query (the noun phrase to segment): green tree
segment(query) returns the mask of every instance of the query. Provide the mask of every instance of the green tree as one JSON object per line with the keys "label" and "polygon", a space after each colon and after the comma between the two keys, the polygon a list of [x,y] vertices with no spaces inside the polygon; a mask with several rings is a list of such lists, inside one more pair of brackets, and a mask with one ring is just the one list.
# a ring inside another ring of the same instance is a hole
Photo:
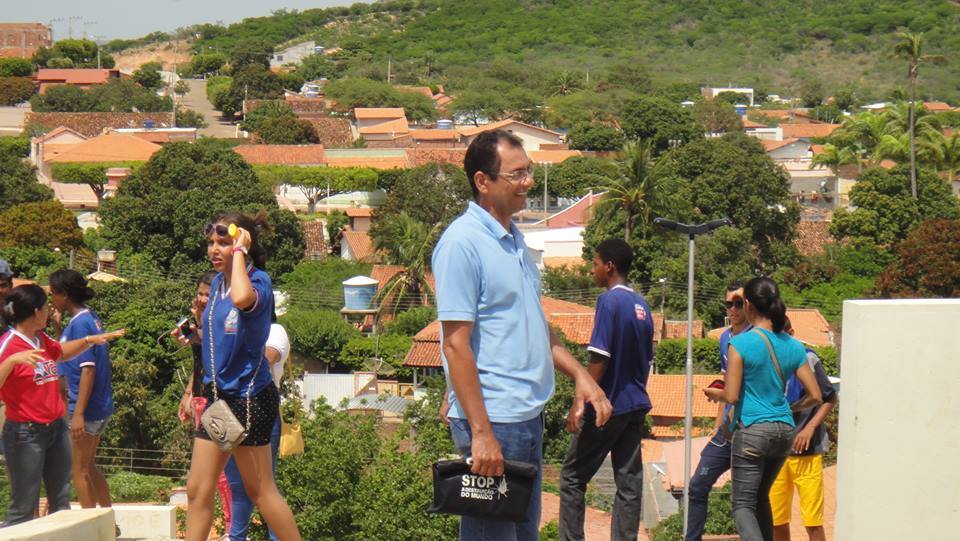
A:
{"label": "green tree", "polygon": [[831,143],[827,143],[824,147],[823,151],[813,156],[809,168],[812,169],[818,166],[826,166],[836,177],[841,166],[857,162],[857,157],[854,151],[849,148],[840,148]]}
{"label": "green tree", "polygon": [[453,112],[468,122],[478,126],[483,119],[493,120],[500,119],[508,108],[507,102],[502,94],[493,90],[475,88],[477,89],[467,89],[458,93],[451,107]]}
{"label": "green tree", "polygon": [[160,72],[163,66],[158,62],[147,62],[134,72],[131,77],[134,82],[147,89],[156,90],[163,86],[163,81]]}
{"label": "green tree", "polygon": [[445,225],[455,217],[463,212],[472,196],[466,176],[461,168],[447,163],[432,163],[406,170],[396,182],[383,204],[376,210],[372,235],[376,237],[379,222],[382,218],[404,212],[411,217],[425,224],[434,224],[441,223]]}
{"label": "green tree", "polygon": [[29,60],[21,58],[2,58],[0,61],[0,77],[28,77],[34,73],[34,64]]}
{"label": "green tree", "polygon": [[173,86],[173,90],[177,96],[181,98],[187,94],[188,94],[190,90],[190,86],[185,79],[179,79]]}
{"label": "green tree", "polygon": [[47,68],[60,69],[71,69],[75,67],[74,62],[70,58],[64,57],[56,57],[50,59],[47,63]]}
{"label": "green tree", "polygon": [[29,157],[31,149],[30,136],[22,135],[24,136],[10,137],[0,137],[0,154],[10,154],[18,157],[25,158]]}
{"label": "green tree", "polygon": [[373,190],[376,186],[378,176],[375,170],[368,168],[301,167],[285,166],[260,166],[256,168],[258,175],[272,185],[287,184],[295,186],[303,193],[307,200],[309,213],[316,213],[316,202],[323,198],[347,192]]}
{"label": "green tree", "polygon": [[[371,265],[348,261],[338,258],[326,258],[321,261],[306,261],[299,263],[293,270],[279,277],[279,288],[289,294],[288,307],[304,310],[338,310],[343,307],[342,282],[352,277],[360,275],[368,275],[371,269]],[[314,295],[309,293],[315,291],[326,292],[326,295]]]}
{"label": "green tree", "polygon": [[63,164],[56,164],[52,172],[54,178],[61,182],[76,184],[84,184],[90,187],[96,196],[99,203],[103,201],[108,181],[106,173],[108,166],[95,163],[65,163]]}
{"label": "green tree", "polygon": [[104,235],[117,248],[146,254],[162,268],[197,273],[206,267],[206,243],[201,229],[216,213],[237,210],[251,212],[267,210],[272,228],[272,233],[264,233],[261,241],[269,256],[266,270],[275,276],[291,269],[303,256],[305,245],[303,232],[295,216],[288,211],[281,211],[271,190],[262,184],[253,170],[242,158],[228,147],[213,140],[202,140],[196,143],[175,143],[167,145],[121,184],[115,197],[104,200],[100,212]]}
{"label": "green tree", "polygon": [[743,125],[742,120],[736,112],[731,104],[720,99],[720,94],[715,100],[698,100],[692,108],[692,113],[694,118],[703,128],[707,133],[727,133],[743,130]]}
{"label": "green tree", "polygon": [[26,203],[43,201],[52,199],[53,194],[51,189],[37,182],[35,169],[14,152],[3,149],[0,153],[0,211],[3,211],[15,205]]}
{"label": "green tree", "polygon": [[922,222],[909,232],[904,240],[897,245],[896,251],[897,257],[878,278],[877,291],[885,297],[927,297],[954,298],[960,295],[960,219],[947,220],[939,219]]}
{"label": "green tree", "polygon": [[402,211],[398,214],[391,214],[378,219],[376,229],[371,232],[375,249],[385,252],[388,263],[402,266],[402,270],[381,286],[378,298],[380,303],[389,307],[394,314],[405,303],[428,304],[433,293],[427,279],[433,248],[442,230],[442,221],[429,225],[416,219]]}
{"label": "green tree", "polygon": [[223,107],[236,113],[240,111],[244,100],[253,99],[265,99],[269,100],[281,98],[283,94],[283,87],[277,75],[259,63],[253,63],[234,70],[229,90],[226,95],[221,98],[223,102],[219,103],[221,112],[227,114]]}
{"label": "green tree", "polygon": [[309,121],[286,117],[269,118],[262,121],[256,134],[261,141],[267,144],[290,145],[315,144],[319,143],[319,139],[315,129]]}
{"label": "green tree", "polygon": [[175,123],[177,127],[183,127],[204,128],[208,126],[202,114],[192,109],[180,106],[177,106],[175,114]]}
{"label": "green tree", "polygon": [[437,319],[437,315],[436,308],[432,306],[421,306],[409,309],[399,313],[391,321],[386,324],[385,334],[395,334],[412,337],[423,329],[429,324]]}
{"label": "green tree", "polygon": [[[597,186],[605,183],[610,179],[620,178],[621,171],[619,166],[614,160],[585,156],[575,156],[555,165],[549,166],[548,191],[552,196],[571,198],[584,196],[591,189],[596,190]],[[535,182],[529,193],[542,193],[543,187],[542,180],[544,176],[543,167],[537,167],[535,173]]]}
{"label": "green tree", "polygon": [[749,95],[732,91],[724,91],[719,93],[711,100],[700,100],[703,101],[718,101],[732,106],[735,105],[750,105],[750,100]]}
{"label": "green tree", "polygon": [[412,344],[411,338],[403,335],[389,334],[353,338],[343,346],[339,356],[339,364],[351,370],[372,370],[376,369],[377,373],[387,377],[396,377],[408,379],[412,376],[412,368],[401,366],[405,356]]}
{"label": "green tree", "polygon": [[937,167],[939,171],[946,173],[946,181],[952,184],[960,170],[960,134],[955,133],[948,137],[937,131],[937,135],[930,140],[924,141],[920,144],[925,148],[920,152],[929,155]]}
{"label": "green tree", "polygon": [[254,65],[269,69],[270,63],[270,59],[273,53],[273,46],[265,39],[251,39],[238,42],[233,48],[230,58],[230,64],[233,71],[236,72],[250,66]]}
{"label": "green tree", "polygon": [[911,33],[904,32],[896,34],[900,41],[893,46],[892,56],[908,60],[908,70],[907,77],[909,81],[911,90],[909,126],[910,152],[910,179],[911,193],[914,199],[918,198],[916,155],[915,126],[914,120],[917,86],[919,75],[919,68],[921,64],[946,64],[946,58],[941,55],[923,54],[923,33]]}
{"label": "green tree", "polygon": [[571,148],[579,150],[610,151],[620,150],[625,142],[622,132],[613,127],[600,124],[578,124],[571,131],[569,135],[570,143]]}
{"label": "green tree", "polygon": [[36,95],[31,100],[32,111],[41,112],[81,112],[90,110],[91,106],[91,102],[89,98],[89,94],[80,88],[72,85],[59,85],[47,89],[43,95]]}
{"label": "green tree", "polygon": [[800,99],[804,107],[812,108],[821,105],[825,98],[826,93],[820,80],[813,77],[807,77],[799,84],[798,92]]}
{"label": "green tree", "polygon": [[10,106],[29,101],[35,91],[35,87],[32,81],[26,77],[10,77],[4,76],[0,78],[0,105]]}
{"label": "green tree", "polygon": [[303,59],[297,70],[303,77],[307,81],[315,80],[323,78],[334,79],[340,75],[340,70],[336,62],[321,54],[313,54]]}
{"label": "green tree", "polygon": [[15,205],[0,213],[0,247],[39,246],[51,249],[59,249],[64,251],[82,246],[82,233],[73,214],[58,201],[49,200]]}
{"label": "green tree", "polygon": [[876,168],[867,170],[850,192],[850,202],[852,210],[840,208],[835,212],[830,228],[831,234],[839,241],[847,238],[867,240],[879,246],[888,247],[905,238],[908,231],[920,222],[933,219],[955,219],[960,217],[960,202],[952,195],[950,187],[933,172],[922,171],[918,178],[918,199],[913,199],[909,190],[909,167],[899,166],[891,170]]}
{"label": "green tree", "polygon": [[287,332],[294,351],[308,358],[318,360],[331,365],[336,364],[344,347],[350,340],[360,337],[360,333],[342,318],[338,312],[331,310],[305,310],[297,308],[289,311],[279,318],[279,322],[283,325]]}
{"label": "green tree", "polygon": [[631,101],[627,104],[623,113],[622,124],[624,133],[627,137],[638,140],[651,140],[654,150],[659,151],[666,150],[670,145],[686,143],[703,137],[703,130],[697,124],[690,111],[677,104],[660,97],[641,97]]}
{"label": "green tree", "polygon": [[665,184],[669,179],[659,176],[655,172],[656,164],[652,160],[653,149],[650,143],[628,143],[623,150],[620,167],[621,173],[618,178],[606,180],[600,179],[602,183],[597,189],[607,192],[600,204],[600,212],[611,206],[622,212],[625,217],[624,238],[628,243],[633,237],[634,226],[639,224],[641,238],[649,236],[654,212],[663,208],[666,198]]}
{"label": "green tree", "polygon": [[219,111],[226,117],[231,117],[237,110],[237,105],[229,100],[229,92],[232,85],[232,78],[225,76],[215,76],[207,78],[206,85],[206,95],[209,102],[215,109]]}
{"label": "green tree", "polygon": [[211,53],[197,54],[191,59],[190,72],[197,75],[201,75],[215,73],[219,73],[221,69],[227,62],[227,57],[220,53],[215,52]]}

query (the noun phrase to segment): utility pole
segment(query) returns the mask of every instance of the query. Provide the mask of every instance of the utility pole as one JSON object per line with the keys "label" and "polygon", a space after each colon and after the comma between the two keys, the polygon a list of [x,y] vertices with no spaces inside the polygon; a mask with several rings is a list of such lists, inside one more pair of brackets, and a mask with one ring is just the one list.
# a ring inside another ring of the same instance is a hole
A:
{"label": "utility pole", "polygon": [[543,195],[544,199],[543,204],[543,210],[546,215],[548,212],[548,177],[549,163],[543,161],[542,165],[544,166],[544,191]]}
{"label": "utility pole", "polygon": [[70,16],[68,19],[68,39],[73,39],[72,33],[72,29],[73,21],[77,20],[78,21],[82,21],[84,17],[80,16]]}
{"label": "utility pole", "polygon": [[388,54],[388,64],[387,79],[387,83],[390,84],[391,82],[392,63],[392,59],[391,55]]}
{"label": "utility pole", "polygon": [[62,18],[53,18],[48,20],[48,27],[50,30],[50,38],[51,46],[54,42],[54,38],[53,23],[58,22],[62,22],[65,20]]}
{"label": "utility pole", "polygon": [[83,39],[87,39],[87,29],[86,31],[87,26],[93,25],[97,24],[97,21],[84,21],[82,22],[83,32]]}

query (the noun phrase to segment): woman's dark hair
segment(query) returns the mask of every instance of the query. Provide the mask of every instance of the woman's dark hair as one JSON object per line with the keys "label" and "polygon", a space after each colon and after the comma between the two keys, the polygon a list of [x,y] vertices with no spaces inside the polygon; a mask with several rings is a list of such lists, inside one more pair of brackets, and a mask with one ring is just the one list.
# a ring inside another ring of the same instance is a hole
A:
{"label": "woman's dark hair", "polygon": [[483,172],[495,179],[500,170],[500,156],[498,150],[499,143],[503,142],[515,148],[522,148],[523,143],[516,135],[501,129],[482,132],[476,136],[467,149],[464,160],[464,168],[475,200],[480,193],[475,182],[475,176],[477,172]]}
{"label": "woman's dark hair", "polygon": [[633,252],[630,246],[624,240],[617,238],[612,238],[603,241],[596,247],[596,252],[602,262],[607,263],[612,263],[620,276],[626,278],[633,261]]}
{"label": "woman's dark hair", "polygon": [[52,273],[49,278],[50,288],[52,292],[66,295],[69,300],[75,305],[79,306],[84,304],[95,296],[93,289],[89,287],[86,279],[83,275],[76,271],[71,269],[62,269]]}
{"label": "woman's dark hair", "polygon": [[782,332],[786,323],[786,307],[781,297],[777,284],[771,279],[764,277],[758,277],[747,282],[744,287],[744,297],[761,315],[771,320],[773,324],[773,330],[777,333]]}
{"label": "woman's dark hair", "polygon": [[42,309],[48,301],[46,292],[39,286],[35,284],[26,284],[15,287],[3,298],[0,310],[4,326],[16,325],[34,316],[37,310]]}
{"label": "woman's dark hair", "polygon": [[265,250],[260,244],[260,235],[265,232],[269,232],[270,228],[266,211],[261,209],[256,215],[252,216],[238,212],[226,212],[215,216],[212,223],[217,223],[234,224],[248,231],[251,237],[251,244],[248,253],[255,266],[260,269],[264,269],[266,264],[267,255]]}
{"label": "woman's dark hair", "polygon": [[201,285],[205,285],[210,286],[214,277],[218,274],[216,271],[211,270],[204,273],[198,280],[196,284],[198,288]]}

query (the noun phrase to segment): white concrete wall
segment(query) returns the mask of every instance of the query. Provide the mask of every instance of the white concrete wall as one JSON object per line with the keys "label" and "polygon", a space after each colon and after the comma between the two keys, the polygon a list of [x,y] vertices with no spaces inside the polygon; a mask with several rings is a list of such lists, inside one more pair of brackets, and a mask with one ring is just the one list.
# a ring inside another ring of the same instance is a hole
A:
{"label": "white concrete wall", "polygon": [[110,509],[99,509],[65,510],[17,525],[0,529],[0,541],[116,541],[115,533],[114,512]]}
{"label": "white concrete wall", "polygon": [[837,491],[836,540],[857,541],[960,539],[960,468],[955,464],[960,443],[960,345],[960,299],[922,300],[848,301],[844,302]]}

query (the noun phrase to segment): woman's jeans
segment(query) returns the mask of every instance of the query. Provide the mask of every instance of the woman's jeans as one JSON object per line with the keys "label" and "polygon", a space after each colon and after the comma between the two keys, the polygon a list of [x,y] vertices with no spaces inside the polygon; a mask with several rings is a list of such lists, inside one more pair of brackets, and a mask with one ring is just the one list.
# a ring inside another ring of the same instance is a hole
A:
{"label": "woman's jeans", "polygon": [[[543,433],[544,427],[542,414],[530,420],[514,423],[492,423],[493,434],[500,445],[504,459],[525,462],[536,465],[538,472],[534,485],[525,520],[521,522],[513,522],[464,516],[460,520],[460,541],[536,541],[539,537],[539,526],[541,509],[542,455]],[[450,418],[450,425],[453,441],[458,450],[465,456],[469,456],[471,451],[472,435],[468,422],[464,419]]]}
{"label": "woman's jeans", "polygon": [[36,514],[42,480],[46,490],[49,513],[69,509],[72,454],[70,434],[66,422],[61,418],[47,425],[37,423],[12,421],[8,418],[3,427],[2,435],[6,468],[11,487],[11,500],[6,519],[6,525],[18,524],[33,519]]}
{"label": "woman's jeans", "polygon": [[739,426],[734,433],[731,444],[732,460],[732,505],[734,518],[741,541],[773,541],[773,523],[769,497],[769,491],[779,472],[791,447],[795,433],[794,427],[782,422],[756,423],[748,427]]}

